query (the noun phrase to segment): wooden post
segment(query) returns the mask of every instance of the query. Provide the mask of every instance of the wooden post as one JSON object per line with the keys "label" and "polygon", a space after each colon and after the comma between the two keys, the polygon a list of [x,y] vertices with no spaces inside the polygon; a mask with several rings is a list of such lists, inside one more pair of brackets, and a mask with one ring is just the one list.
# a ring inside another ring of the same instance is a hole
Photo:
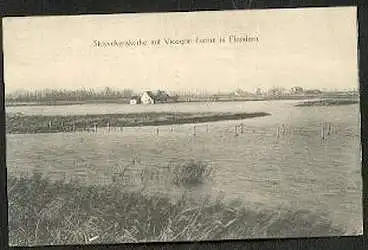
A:
{"label": "wooden post", "polygon": [[48,126],[50,130],[52,126],[52,121],[51,120],[48,122]]}
{"label": "wooden post", "polygon": [[207,124],[206,128],[206,132],[209,133],[209,125]]}
{"label": "wooden post", "polygon": [[238,127],[239,126],[235,125],[234,130],[235,136],[238,136]]}
{"label": "wooden post", "polygon": [[331,123],[328,123],[328,130],[327,135],[328,135],[332,134],[332,130]]}
{"label": "wooden post", "polygon": [[325,138],[324,124],[322,124],[321,129],[321,139],[324,140]]}
{"label": "wooden post", "polygon": [[110,123],[107,123],[108,132],[110,132]]}
{"label": "wooden post", "polygon": [[72,127],[73,125],[72,129],[75,133],[76,131],[75,121],[73,121],[73,123]]}
{"label": "wooden post", "polygon": [[244,132],[244,125],[245,124],[241,123],[240,128],[240,133],[243,134]]}
{"label": "wooden post", "polygon": [[159,135],[159,128],[156,129],[156,134]]}
{"label": "wooden post", "polygon": [[94,131],[97,132],[97,123],[94,123]]}
{"label": "wooden post", "polygon": [[276,134],[278,140],[280,137],[280,127],[277,127],[277,136]]}
{"label": "wooden post", "polygon": [[194,125],[193,128],[193,136],[196,136],[196,125]]}

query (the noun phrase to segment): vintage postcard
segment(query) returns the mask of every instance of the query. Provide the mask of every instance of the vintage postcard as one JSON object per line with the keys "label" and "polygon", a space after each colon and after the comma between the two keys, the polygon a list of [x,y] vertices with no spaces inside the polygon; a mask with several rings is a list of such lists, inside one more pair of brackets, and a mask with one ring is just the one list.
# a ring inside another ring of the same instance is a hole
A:
{"label": "vintage postcard", "polygon": [[354,7],[300,9],[99,15],[24,17],[5,18],[3,22],[5,75],[9,225],[10,245],[17,246],[149,242],[203,241],[210,240],[361,235],[363,230],[359,92],[357,44],[357,11]]}

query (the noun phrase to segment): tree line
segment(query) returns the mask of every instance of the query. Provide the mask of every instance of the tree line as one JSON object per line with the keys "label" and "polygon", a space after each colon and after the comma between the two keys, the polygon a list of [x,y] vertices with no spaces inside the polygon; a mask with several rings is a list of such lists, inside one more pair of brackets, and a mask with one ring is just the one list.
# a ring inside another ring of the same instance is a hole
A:
{"label": "tree line", "polygon": [[30,91],[31,90],[20,90],[16,91],[6,94],[5,98],[6,102],[37,102],[35,103],[44,102],[67,101],[80,101],[103,100],[107,100],[128,99],[135,95],[134,91],[130,89],[126,89],[118,90],[107,87],[104,89],[99,91],[94,89],[88,88],[83,88],[74,90],[60,89],[46,89]]}

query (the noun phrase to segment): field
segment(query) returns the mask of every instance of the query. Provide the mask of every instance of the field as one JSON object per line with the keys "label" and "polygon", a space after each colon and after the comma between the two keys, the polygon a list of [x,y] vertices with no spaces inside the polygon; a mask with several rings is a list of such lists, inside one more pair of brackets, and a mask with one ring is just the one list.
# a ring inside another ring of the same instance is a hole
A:
{"label": "field", "polygon": [[[268,111],[271,115],[249,119],[208,122],[196,124],[174,124],[168,125],[156,126],[127,127],[122,131],[102,129],[95,132],[81,132],[21,134],[7,134],[9,185],[10,240],[12,245],[61,244],[151,241],[166,240],[201,240],[210,239],[352,235],[362,233],[362,223],[359,106],[355,105],[297,108],[292,100],[271,102],[218,103],[202,105],[190,104],[162,105],[161,111],[194,112],[249,113]],[[113,110],[117,112],[136,113],[131,107],[101,106],[94,112],[93,105],[78,109],[65,107],[64,112],[71,112],[75,115]],[[41,109],[45,115],[60,115],[58,109]],[[36,172],[49,178],[45,182],[38,175],[32,176]],[[40,115],[35,108],[32,115]]]}

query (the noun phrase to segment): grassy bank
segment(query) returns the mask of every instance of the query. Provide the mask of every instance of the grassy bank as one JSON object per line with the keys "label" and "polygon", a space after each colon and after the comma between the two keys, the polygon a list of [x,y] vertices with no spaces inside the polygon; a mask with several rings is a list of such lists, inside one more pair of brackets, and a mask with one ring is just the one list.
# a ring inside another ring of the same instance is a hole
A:
{"label": "grassy bank", "polygon": [[[109,185],[101,186],[92,185],[88,186],[82,185],[76,181],[63,181],[53,182],[38,174],[34,174],[27,177],[8,176],[9,216],[10,245],[45,245],[68,244],[111,243],[151,241],[189,241],[270,237],[300,237],[340,235],[344,233],[343,229],[333,226],[325,214],[282,208],[278,210],[265,210],[255,207],[249,208],[236,201],[228,203],[221,199],[196,201],[185,192],[175,201],[162,194],[156,194],[142,189],[129,192],[117,179]],[[188,179],[179,171],[180,180],[185,183]],[[198,171],[193,177],[202,175]],[[184,168],[192,168],[187,164]]]}
{"label": "grassy bank", "polygon": [[354,98],[353,100],[351,99],[325,99],[321,100],[309,101],[303,102],[299,104],[297,104],[294,106],[301,107],[320,106],[334,106],[347,105],[358,104],[359,102],[359,100]]}
{"label": "grassy bank", "polygon": [[92,129],[94,126],[101,127],[125,127],[148,126],[156,126],[178,124],[191,124],[207,122],[213,122],[227,120],[238,120],[266,116],[271,115],[263,112],[253,113],[177,113],[155,112],[151,112],[149,113],[110,114],[92,115],[58,116],[42,116],[38,115],[34,116],[12,115],[7,115],[6,125],[7,133],[45,133],[68,132]]}

